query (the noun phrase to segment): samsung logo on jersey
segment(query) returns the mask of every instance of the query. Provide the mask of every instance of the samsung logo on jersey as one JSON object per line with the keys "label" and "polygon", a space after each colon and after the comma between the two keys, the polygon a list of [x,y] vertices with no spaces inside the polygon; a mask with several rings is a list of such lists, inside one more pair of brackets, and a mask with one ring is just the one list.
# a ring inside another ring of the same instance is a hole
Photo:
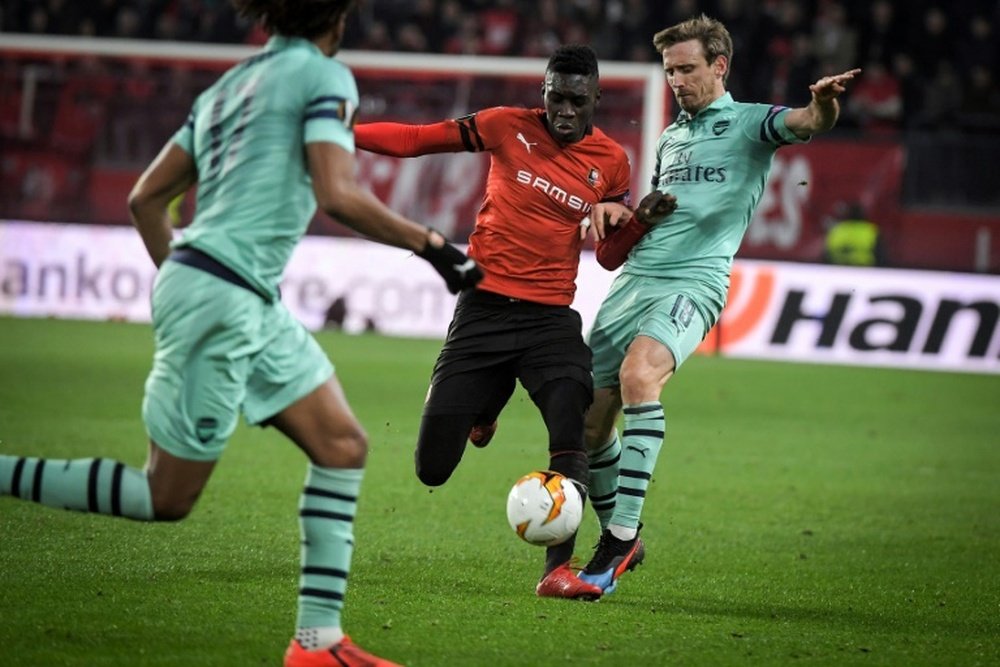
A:
{"label": "samsung logo on jersey", "polygon": [[524,184],[541,191],[556,201],[567,206],[575,211],[586,213],[591,210],[592,205],[576,195],[571,195],[561,188],[540,177],[535,176],[529,172],[522,170],[518,170],[516,178],[517,182]]}

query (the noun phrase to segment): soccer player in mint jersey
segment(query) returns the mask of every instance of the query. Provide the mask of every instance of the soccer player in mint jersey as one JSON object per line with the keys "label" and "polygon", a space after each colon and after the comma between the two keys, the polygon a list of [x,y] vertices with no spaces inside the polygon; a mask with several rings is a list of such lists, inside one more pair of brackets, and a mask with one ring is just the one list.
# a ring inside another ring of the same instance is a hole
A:
{"label": "soccer player in mint jersey", "polygon": [[[732,39],[722,23],[702,15],[656,33],[653,43],[662,56],[665,75],[680,108],[677,119],[663,131],[657,146],[653,192],[641,201],[633,218],[623,207],[607,204],[594,212],[595,231],[604,240],[598,247],[598,260],[610,270],[624,263],[598,313],[588,341],[594,352],[595,399],[587,417],[586,431],[591,471],[589,493],[603,529],[599,544],[580,578],[611,593],[620,575],[642,562],[645,548],[639,536],[641,510],[663,440],[666,425],[660,395],[666,383],[699,344],[720,315],[726,299],[732,262],[763,191],[774,153],[782,145],[804,141],[835,126],[839,111],[837,97],[859,70],[822,78],[810,87],[812,98],[807,106],[795,109],[734,101],[725,86],[732,56]],[[620,439],[614,425],[623,410],[624,424]]]}
{"label": "soccer player in mint jersey", "polygon": [[[584,415],[592,399],[591,354],[582,337],[580,314],[571,308],[581,250],[587,231],[581,223],[598,202],[627,201],[631,170],[623,148],[591,124],[600,94],[597,57],[588,46],[563,46],[549,59],[542,87],[543,108],[499,107],[428,125],[375,123],[356,127],[358,147],[395,157],[462,151],[491,153],[485,196],[470,241],[469,252],[486,274],[476,289],[461,294],[447,338],[434,368],[416,446],[416,471],[420,480],[431,487],[445,483],[461,460],[468,440],[484,447],[496,430],[496,420],[520,380],[540,411],[548,432],[549,468],[565,475],[586,490],[588,467],[583,438]],[[602,589],[581,582],[569,566],[574,542],[547,548],[543,575],[535,590],[539,596],[596,599]]]}
{"label": "soccer player in mint jersey", "polygon": [[[354,543],[353,526],[368,442],[322,349],[278,299],[278,285],[289,257],[318,207],[374,241],[411,250],[432,264],[453,292],[474,286],[481,274],[475,264],[438,234],[389,210],[355,182],[353,120],[359,97],[351,70],[334,59],[354,0],[238,0],[235,4],[248,19],[260,20],[273,35],[261,52],[235,65],[197,99],[187,121],[138,180],[128,200],[132,218],[158,271],[152,299],[156,351],[143,402],[143,415],[150,440],[147,466],[142,471],[105,458],[62,460],[0,456],[0,493],[53,506],[150,521],[183,519],[192,510],[242,412],[249,423],[274,426],[307,454],[309,462],[299,508],[302,544],[297,630],[284,659],[286,667],[394,664],[362,651],[342,633],[340,618]],[[197,183],[197,208],[192,225],[174,242],[167,212],[170,201]]]}

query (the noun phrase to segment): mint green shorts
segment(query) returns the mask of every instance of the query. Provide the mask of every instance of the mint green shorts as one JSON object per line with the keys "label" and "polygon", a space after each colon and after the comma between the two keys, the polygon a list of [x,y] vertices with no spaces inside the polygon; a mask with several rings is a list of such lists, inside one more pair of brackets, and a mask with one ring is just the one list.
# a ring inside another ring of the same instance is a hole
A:
{"label": "mint green shorts", "polygon": [[622,273],[616,277],[596,316],[588,341],[593,352],[594,388],[615,387],[620,385],[619,372],[629,345],[639,334],[649,337],[668,347],[675,360],[675,370],[692,354],[707,334],[717,316],[711,316],[711,311],[705,311],[705,300],[699,298],[695,290],[686,289],[681,281]]}
{"label": "mint green shorts", "polygon": [[316,389],[333,375],[333,366],[314,338],[280,302],[268,303],[255,293],[194,268],[168,260],[162,264],[153,288],[152,307],[156,350],[151,371],[146,382],[142,413],[150,439],[170,453],[185,460],[212,461],[219,458],[242,413],[249,424],[260,424]]}

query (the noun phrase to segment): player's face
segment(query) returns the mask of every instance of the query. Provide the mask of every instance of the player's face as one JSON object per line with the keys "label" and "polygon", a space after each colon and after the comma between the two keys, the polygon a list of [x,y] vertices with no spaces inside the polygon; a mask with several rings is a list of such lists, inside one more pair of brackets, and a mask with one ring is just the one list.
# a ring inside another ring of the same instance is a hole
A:
{"label": "player's face", "polygon": [[546,72],[543,88],[543,101],[546,114],[548,130],[555,139],[563,143],[571,143],[579,141],[584,137],[590,125],[600,95],[597,76]]}
{"label": "player's face", "polygon": [[711,64],[707,61],[700,41],[696,39],[675,44],[664,49],[662,53],[663,67],[667,81],[674,93],[680,107],[691,114],[695,114],[725,93],[723,77],[728,66],[727,58],[719,55]]}

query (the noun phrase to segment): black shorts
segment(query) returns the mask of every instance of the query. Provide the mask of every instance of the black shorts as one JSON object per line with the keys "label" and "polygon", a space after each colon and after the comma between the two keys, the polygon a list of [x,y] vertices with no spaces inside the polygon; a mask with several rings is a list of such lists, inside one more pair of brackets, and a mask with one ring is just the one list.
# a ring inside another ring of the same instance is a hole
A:
{"label": "black shorts", "polygon": [[593,392],[592,355],[582,336],[582,319],[571,307],[547,305],[517,300],[483,290],[469,290],[460,295],[446,341],[433,370],[432,385],[424,411],[428,415],[461,414],[476,413],[492,420],[509,398],[516,378],[531,395],[551,380],[565,378],[576,380]]}

